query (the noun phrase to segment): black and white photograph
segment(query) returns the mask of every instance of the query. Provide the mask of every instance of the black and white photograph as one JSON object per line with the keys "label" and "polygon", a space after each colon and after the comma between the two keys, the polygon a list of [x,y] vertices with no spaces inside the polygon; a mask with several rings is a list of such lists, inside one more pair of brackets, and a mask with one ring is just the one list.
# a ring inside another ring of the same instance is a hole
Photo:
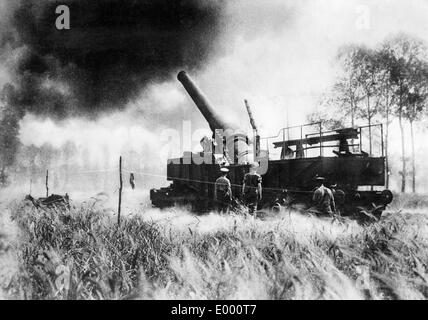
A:
{"label": "black and white photograph", "polygon": [[110,300],[167,301],[169,305],[158,305],[158,313],[173,319],[240,317],[264,317],[260,301],[309,300],[428,300],[428,99],[428,0],[0,0],[0,300]]}

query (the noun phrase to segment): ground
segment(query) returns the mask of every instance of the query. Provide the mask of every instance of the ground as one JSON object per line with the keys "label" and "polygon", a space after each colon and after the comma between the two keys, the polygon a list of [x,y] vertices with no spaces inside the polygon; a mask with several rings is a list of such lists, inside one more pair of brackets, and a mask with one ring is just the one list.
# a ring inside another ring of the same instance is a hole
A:
{"label": "ground", "polygon": [[27,203],[16,200],[1,204],[1,249],[0,257],[3,298],[34,299],[117,299],[124,298],[147,299],[426,299],[428,295],[428,232],[427,198],[422,196],[399,196],[379,222],[364,226],[350,220],[341,221],[309,217],[287,210],[259,219],[243,214],[220,215],[213,213],[202,216],[191,215],[185,208],[155,209],[139,204],[131,208],[126,208],[119,228],[113,208],[109,207],[106,195],[99,195],[83,201],[76,202],[70,211],[54,210],[37,210]]}

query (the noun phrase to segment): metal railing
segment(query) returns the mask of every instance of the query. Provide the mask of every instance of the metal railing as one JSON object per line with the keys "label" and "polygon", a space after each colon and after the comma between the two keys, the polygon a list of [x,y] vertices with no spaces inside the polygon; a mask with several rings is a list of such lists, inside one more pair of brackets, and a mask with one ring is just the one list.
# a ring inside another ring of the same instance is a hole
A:
{"label": "metal railing", "polygon": [[[322,131],[322,122],[315,122],[296,126],[285,127],[280,129],[277,135],[265,137],[260,137],[261,145],[264,145],[264,141],[266,141],[266,149],[263,151],[267,151],[270,157],[272,147],[274,142],[286,142],[292,140],[302,140],[314,137],[319,137],[320,141],[314,145],[309,145],[307,144],[299,150],[304,152],[305,159],[308,155],[307,151],[315,149],[319,149],[319,153],[316,157],[323,157],[326,149],[338,148],[341,144],[324,144],[322,137],[335,133],[341,129]],[[358,134],[358,138],[352,140],[348,147],[351,147],[355,153],[367,153],[363,151],[365,142],[364,138],[368,138],[368,155],[373,157],[373,143],[374,145],[373,137],[375,134],[373,128],[379,128],[380,133],[379,135],[380,151],[379,155],[385,157],[383,124],[379,123],[356,127]],[[290,139],[290,130],[299,129],[298,135],[301,138],[294,139]],[[316,131],[304,133],[306,127],[317,127]],[[365,137],[365,129],[369,129],[368,137]],[[283,149],[275,147],[274,149]]]}

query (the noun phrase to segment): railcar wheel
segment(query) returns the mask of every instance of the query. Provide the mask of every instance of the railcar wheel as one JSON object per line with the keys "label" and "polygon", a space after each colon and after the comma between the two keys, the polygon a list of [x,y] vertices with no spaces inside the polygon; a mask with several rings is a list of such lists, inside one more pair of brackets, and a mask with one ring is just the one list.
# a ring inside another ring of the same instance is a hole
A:
{"label": "railcar wheel", "polygon": [[393,199],[393,195],[391,191],[387,189],[382,191],[382,196],[381,194],[383,204],[386,205],[390,204],[391,203]]}

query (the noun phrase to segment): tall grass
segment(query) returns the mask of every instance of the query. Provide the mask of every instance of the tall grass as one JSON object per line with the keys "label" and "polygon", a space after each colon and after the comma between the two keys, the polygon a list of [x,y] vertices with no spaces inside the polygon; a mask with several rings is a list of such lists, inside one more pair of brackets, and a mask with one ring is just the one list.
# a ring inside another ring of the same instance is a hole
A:
{"label": "tall grass", "polygon": [[397,193],[395,194],[394,195],[394,200],[392,204],[391,203],[391,208],[396,210],[413,209],[423,209],[425,212],[428,207],[428,197],[427,195],[419,194],[407,194]]}
{"label": "tall grass", "polygon": [[243,215],[220,216],[216,214],[194,217],[182,210],[161,211],[148,209],[138,214],[125,216],[119,228],[113,215],[91,204],[86,204],[69,210],[37,209],[23,202],[12,207],[12,218],[19,230],[14,246],[18,267],[13,275],[3,286],[6,296],[23,299],[292,299],[426,299],[428,295],[428,275],[427,271],[428,251],[428,217],[421,214],[405,218],[405,214],[389,214],[378,223],[363,227],[351,221],[333,221],[307,217],[288,212],[282,212],[263,221]]}

